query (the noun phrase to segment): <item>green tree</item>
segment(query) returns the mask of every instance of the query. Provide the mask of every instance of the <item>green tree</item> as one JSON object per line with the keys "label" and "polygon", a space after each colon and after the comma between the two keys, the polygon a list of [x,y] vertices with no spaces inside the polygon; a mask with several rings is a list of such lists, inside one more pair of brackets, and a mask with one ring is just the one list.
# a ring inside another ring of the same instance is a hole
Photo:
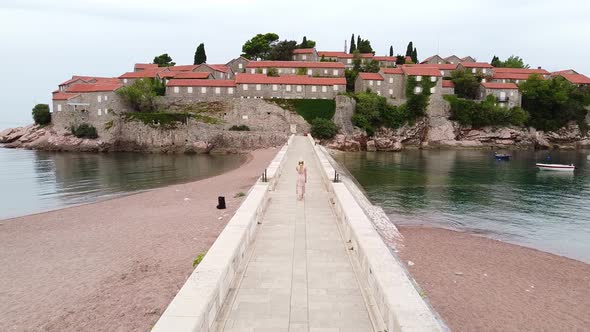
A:
{"label": "green tree", "polygon": [[495,55],[494,55],[491,61],[491,65],[494,67],[502,67],[502,61],[500,61],[500,59]]}
{"label": "green tree", "polygon": [[360,50],[359,49],[361,45],[361,42],[362,40],[360,35],[357,35],[356,50]]}
{"label": "green tree", "polygon": [[141,112],[153,112],[157,110],[158,94],[158,84],[162,84],[151,78],[137,79],[132,85],[118,89],[116,92],[126,104],[136,111]]}
{"label": "green tree", "polygon": [[396,57],[396,65],[400,65],[405,64],[405,57],[402,55],[398,54]]}
{"label": "green tree", "polygon": [[346,69],[345,72],[346,84],[346,88],[347,92],[354,92],[355,82],[358,75],[358,71],[351,69]]}
{"label": "green tree", "polygon": [[456,95],[462,98],[474,99],[477,97],[477,93],[481,79],[481,78],[474,76],[471,72],[463,70],[456,70],[451,73],[451,79],[455,86],[454,90]]}
{"label": "green tree", "polygon": [[362,59],[360,53],[361,53],[358,49],[353,52],[353,57],[352,61],[353,65],[353,70],[357,72],[363,71],[361,66],[362,64]]}
{"label": "green tree", "polygon": [[165,67],[174,66],[176,63],[172,61],[172,58],[166,53],[164,53],[154,58],[153,63],[158,65],[158,67]]}
{"label": "green tree", "polygon": [[411,57],[413,62],[416,63],[418,63],[417,49],[414,47]]}
{"label": "green tree", "polygon": [[274,33],[268,33],[264,34],[258,34],[251,39],[245,42],[245,43],[242,47],[243,56],[249,59],[254,60],[258,58],[263,60],[267,60],[270,52],[279,39],[278,35]]}
{"label": "green tree", "polygon": [[393,46],[390,46],[389,52],[389,56],[392,57],[394,55]]}
{"label": "green tree", "polygon": [[267,76],[272,77],[278,77],[279,75],[277,68],[272,67],[274,68],[269,68],[267,72]]}
{"label": "green tree", "polygon": [[375,73],[379,72],[380,68],[380,66],[379,61],[373,60],[371,60],[367,63],[366,63],[363,69],[364,72],[368,72]]}
{"label": "green tree", "polygon": [[268,56],[264,59],[268,60],[279,61],[287,61],[292,60],[293,52],[297,47],[297,41],[291,41],[285,40],[277,43],[273,45],[268,53]]}
{"label": "green tree", "polygon": [[356,50],[356,46],[355,41],[354,34],[352,34],[350,45],[349,55],[350,54],[351,54]]}
{"label": "green tree", "polygon": [[322,118],[315,118],[311,124],[311,134],[315,137],[322,139],[329,139],[334,137],[338,132],[338,127],[330,120]]}
{"label": "green tree", "polygon": [[314,48],[316,44],[316,42],[312,40],[307,40],[306,36],[304,36],[302,41],[301,44],[298,45],[297,48]]}
{"label": "green tree", "polygon": [[411,40],[408,44],[406,52],[406,54],[404,55],[412,57],[410,56],[412,56],[414,47],[413,48],[413,43]]}
{"label": "green tree", "polygon": [[356,46],[358,51],[361,53],[372,53],[374,54],[371,44],[369,40],[365,40],[359,37],[359,39]]}
{"label": "green tree", "polygon": [[50,123],[51,121],[51,115],[50,111],[49,106],[48,104],[36,104],[32,110],[32,116],[35,123],[35,124],[40,125],[46,125]]}
{"label": "green tree", "polygon": [[540,130],[553,131],[565,126],[569,121],[576,121],[582,129],[587,129],[585,118],[588,112],[585,107],[590,105],[590,90],[574,86],[562,77],[556,77],[551,79],[545,80],[538,74],[533,74],[524,82],[518,86],[522,94],[522,106],[530,115],[529,124]]}
{"label": "green tree", "polygon": [[206,55],[204,43],[200,43],[196,49],[194,57],[194,65],[199,65],[205,63],[206,63],[207,57]]}

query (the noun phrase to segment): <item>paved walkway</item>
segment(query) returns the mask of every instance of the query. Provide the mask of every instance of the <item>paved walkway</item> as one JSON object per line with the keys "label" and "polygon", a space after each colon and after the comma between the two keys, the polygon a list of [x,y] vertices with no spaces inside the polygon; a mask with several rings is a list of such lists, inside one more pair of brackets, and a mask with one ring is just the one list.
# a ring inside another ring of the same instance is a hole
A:
{"label": "paved walkway", "polygon": [[[327,193],[321,181],[319,165],[313,154],[313,149],[305,137],[295,137],[286,155],[286,163],[276,189],[271,195],[271,202],[259,228],[252,252],[241,281],[233,296],[229,296],[223,312],[219,316],[219,331],[247,331],[251,332],[268,331],[278,332],[283,331],[338,332],[373,331],[368,311],[350,260],[345,243],[340,235]],[[307,192],[304,202],[296,200],[295,186],[296,174],[295,167],[300,158],[306,162],[308,173]]]}

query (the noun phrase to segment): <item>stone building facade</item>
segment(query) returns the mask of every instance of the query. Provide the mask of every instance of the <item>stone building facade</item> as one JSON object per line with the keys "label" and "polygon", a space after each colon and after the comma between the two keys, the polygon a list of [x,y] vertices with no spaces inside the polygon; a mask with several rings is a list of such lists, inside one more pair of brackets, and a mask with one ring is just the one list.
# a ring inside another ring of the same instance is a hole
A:
{"label": "stone building facade", "polygon": [[309,61],[316,62],[320,60],[318,56],[318,54],[315,48],[306,48],[302,49],[295,49],[293,52],[293,61]]}
{"label": "stone building facade", "polygon": [[234,78],[234,73],[230,67],[226,65],[220,64],[202,64],[190,71],[195,72],[202,72],[209,73],[217,80],[229,80]]}
{"label": "stone building facade", "polygon": [[237,95],[241,98],[274,98],[297,99],[333,99],[338,93],[346,91],[346,81],[344,77],[332,78],[323,78],[294,75],[276,77],[272,77],[262,74],[241,74],[236,77]]}
{"label": "stone building facade", "polygon": [[456,70],[463,70],[468,71],[475,75],[481,75],[485,77],[492,77],[494,74],[493,67],[491,64],[482,62],[462,62],[457,65]]}
{"label": "stone building facade", "polygon": [[488,95],[492,95],[496,97],[497,101],[500,106],[509,108],[521,106],[521,95],[519,91],[518,86],[514,83],[504,83],[482,82],[480,85],[478,92],[478,99],[482,100],[486,98]]}
{"label": "stone building facade", "polygon": [[227,66],[231,69],[235,76],[236,75],[240,73],[245,73],[247,64],[251,61],[241,56],[239,57],[234,59],[228,62],[226,65]]}
{"label": "stone building facade", "polygon": [[318,77],[344,77],[345,67],[342,63],[336,62],[322,62],[300,61],[252,61],[247,64],[246,71],[249,74],[267,74],[271,68],[276,69],[279,75],[304,75]]}
{"label": "stone building facade", "polygon": [[166,86],[166,94],[164,97],[165,100],[188,104],[189,103],[205,101],[219,101],[226,100],[230,98],[236,98],[237,93],[236,88],[236,82],[233,80],[197,79],[175,79],[169,80]]}

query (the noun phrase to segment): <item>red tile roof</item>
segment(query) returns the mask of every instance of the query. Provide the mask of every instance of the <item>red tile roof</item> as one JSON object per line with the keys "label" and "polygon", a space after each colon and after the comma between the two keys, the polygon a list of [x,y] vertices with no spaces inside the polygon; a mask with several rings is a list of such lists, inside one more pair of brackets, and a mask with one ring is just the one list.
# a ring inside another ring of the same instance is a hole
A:
{"label": "red tile roof", "polygon": [[299,49],[295,49],[293,52],[293,54],[312,54],[316,51],[315,50],[314,48],[301,48]]}
{"label": "red tile roof", "polygon": [[59,84],[59,86],[70,84],[78,80],[82,80],[83,81],[90,78],[90,76],[81,76],[73,75],[72,78],[66,81]]}
{"label": "red tile roof", "polygon": [[518,86],[514,83],[500,83],[486,82],[482,82],[481,84],[484,88],[489,89],[518,89]]}
{"label": "red tile roof", "polygon": [[556,71],[551,73],[551,75],[557,75],[565,73],[566,74],[578,74],[575,70],[571,69],[567,69],[567,70]]}
{"label": "red tile roof", "polygon": [[[496,72],[495,70],[493,77],[491,78],[496,79],[501,79],[522,80],[527,80],[530,76],[534,74],[535,73],[520,73],[500,72]],[[543,78],[542,74],[540,77]]]}
{"label": "red tile roof", "polygon": [[359,77],[364,80],[384,80],[384,78],[378,73],[369,73],[361,72],[360,74],[359,72]]}
{"label": "red tile roof", "polygon": [[202,64],[216,71],[222,72],[226,73],[230,71],[230,70],[229,66],[222,64]]}
{"label": "red tile roof", "polygon": [[158,68],[158,66],[157,64],[153,64],[149,63],[148,64],[144,63],[136,63],[134,67],[135,70],[139,70],[150,69]]}
{"label": "red tile roof", "polygon": [[339,62],[326,62],[292,61],[250,61],[246,66],[246,68],[325,68],[344,69],[344,64]]}
{"label": "red tile roof", "polygon": [[397,67],[395,68],[381,68],[381,72],[383,72],[383,74],[399,74],[399,75],[403,74],[401,67]]}
{"label": "red tile roof", "polygon": [[160,78],[164,78],[169,79],[174,77],[179,74],[183,73],[187,73],[188,72],[170,71],[158,71],[156,75]]}
{"label": "red tile roof", "polygon": [[162,69],[168,69],[172,71],[191,71],[197,68],[200,65],[180,65],[176,66],[162,67]]}
{"label": "red tile roof", "polygon": [[276,84],[299,85],[346,85],[346,79],[342,77],[340,78],[328,78],[310,77],[302,75],[292,75],[273,77],[262,74],[240,74],[236,76],[236,84]]}
{"label": "red tile roof", "polygon": [[461,62],[461,65],[466,68],[493,68],[493,66],[491,64],[482,62]]}
{"label": "red tile roof", "polygon": [[53,100],[66,100],[70,99],[79,95],[80,94],[75,93],[57,92],[53,94]]}
{"label": "red tile roof", "polygon": [[69,87],[65,92],[72,93],[77,93],[98,92],[103,92],[114,91],[124,86],[121,84],[94,84],[80,83],[78,84],[74,84]]}
{"label": "red tile roof", "polygon": [[454,88],[454,83],[450,80],[443,80],[442,83],[442,87],[445,88]]}
{"label": "red tile roof", "polygon": [[440,71],[440,70],[435,67],[421,66],[402,66],[401,68],[404,73],[405,74],[409,76],[428,76],[441,77],[442,75]]}
{"label": "red tile roof", "polygon": [[179,73],[175,73],[174,79],[206,79],[210,77],[212,73],[206,72],[177,72]]}
{"label": "red tile roof", "polygon": [[426,63],[435,57],[439,55],[434,55],[432,56],[431,56],[425,59],[421,62],[420,63],[420,64],[424,64]]}
{"label": "red tile roof", "polygon": [[[167,86],[178,86],[197,87],[195,86],[202,87],[235,87],[237,83],[233,80],[216,80],[210,79],[212,80],[204,79],[172,79],[167,82]],[[240,74],[241,76],[246,74]]]}
{"label": "red tile roof", "polygon": [[96,82],[115,83],[119,83],[119,81],[117,78],[103,77],[85,76],[81,76],[74,75],[72,78],[58,85],[60,86],[67,85],[77,81],[80,80],[85,83],[92,82]]}
{"label": "red tile roof", "polygon": [[155,78],[156,74],[159,72],[165,70],[163,69],[158,68],[156,69],[147,69],[137,72],[127,72],[120,76],[119,75],[119,79],[129,79],[150,78]]}
{"label": "red tile roof", "polygon": [[560,74],[558,75],[563,77],[571,83],[576,84],[590,84],[590,78],[584,75],[580,74]]}
{"label": "red tile roof", "polygon": [[422,63],[418,64],[405,64],[400,66],[404,67],[402,66],[411,67],[432,67],[436,68],[440,70],[455,70],[458,64],[435,64]]}
{"label": "red tile roof", "polygon": [[397,59],[397,57],[393,56],[374,56],[373,59],[377,61],[382,61],[395,62]]}
{"label": "red tile roof", "polygon": [[543,69],[536,69],[516,68],[494,68],[494,72],[497,73],[507,73],[530,74],[536,73],[546,75],[550,73],[547,70]]}

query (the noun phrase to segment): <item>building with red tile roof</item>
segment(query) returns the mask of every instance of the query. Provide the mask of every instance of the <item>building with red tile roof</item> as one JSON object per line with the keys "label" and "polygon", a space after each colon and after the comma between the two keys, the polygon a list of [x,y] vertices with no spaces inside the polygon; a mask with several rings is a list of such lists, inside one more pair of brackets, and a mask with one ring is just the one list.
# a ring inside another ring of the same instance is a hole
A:
{"label": "building with red tile roof", "polygon": [[101,92],[114,91],[124,86],[123,84],[117,83],[93,84],[83,83],[78,83],[70,86],[66,91],[68,93],[80,93],[97,92]]}
{"label": "building with red tile roof", "polygon": [[344,69],[344,64],[337,62],[322,62],[300,61],[250,61],[246,67],[247,69],[252,68],[331,68]]}
{"label": "building with red tile roof", "polygon": [[55,92],[52,97],[52,100],[68,100],[75,97],[79,95],[80,94],[75,93],[59,92]]}
{"label": "building with red tile roof", "polygon": [[192,72],[199,72],[210,73],[214,79],[218,79],[222,80],[233,79],[234,73],[231,68],[227,65],[223,64],[201,64],[192,70]]}
{"label": "building with red tile roof", "polygon": [[524,68],[507,68],[495,67],[494,69],[494,73],[505,73],[526,74],[536,74],[547,75],[551,74],[546,70],[541,68],[534,69]]}
{"label": "building with red tile roof", "polygon": [[302,48],[300,49],[295,49],[293,52],[292,60],[295,61],[319,61],[319,58],[318,53],[315,48]]}
{"label": "building with red tile roof", "polygon": [[358,74],[361,79],[366,80],[380,80],[380,81],[384,80],[383,76],[380,75],[382,74],[376,73],[368,73],[362,72]]}
{"label": "building with red tile roof", "polygon": [[174,78],[177,79],[214,79],[213,75],[211,73],[207,72],[178,72],[177,74],[176,72]]}
{"label": "building with red tile roof", "polygon": [[[333,61],[342,63],[348,68],[353,68],[353,59],[354,55],[345,52],[331,51],[319,51],[318,54],[320,60],[323,58],[328,61]],[[359,53],[362,63],[366,63],[374,58],[374,54],[370,53]]]}
{"label": "building with red tile roof", "polygon": [[442,87],[445,88],[454,88],[454,83],[450,80],[443,80],[442,83]]}
{"label": "building with red tile roof", "polygon": [[577,85],[581,86],[582,85],[590,85],[590,78],[584,75],[580,74],[575,74],[561,73],[556,76],[560,76],[564,78],[571,83]]}
{"label": "building with red tile roof", "polygon": [[302,75],[289,75],[274,77],[261,74],[241,74],[236,76],[236,80],[238,95],[243,98],[301,98],[324,99],[332,99],[340,92],[346,92],[346,79],[342,77],[334,77],[330,78],[322,77],[310,77]]}
{"label": "building with red tile roof", "polygon": [[442,82],[441,91],[442,95],[454,95],[454,83],[450,80],[442,80]]}
{"label": "building with red tile roof", "polygon": [[158,64],[154,64],[150,63],[149,64],[143,63],[136,63],[134,66],[134,71],[139,71],[147,69],[154,69],[158,68]]}
{"label": "building with red tile roof", "polygon": [[493,76],[494,71],[494,67],[491,64],[483,62],[462,62],[457,65],[456,71],[457,70],[462,70],[469,71],[473,74],[476,74],[484,76]]}
{"label": "building with red tile roof", "polygon": [[519,91],[518,86],[514,83],[481,82],[480,86],[478,90],[478,99],[483,100],[488,97],[486,96],[492,95],[497,99],[498,105],[509,108],[521,106],[521,95]]}
{"label": "building with red tile roof", "polygon": [[403,65],[405,66],[401,66],[401,68],[404,74],[408,76],[425,76],[438,77],[442,77],[442,72],[435,67],[423,66],[407,66]]}
{"label": "building with red tile roof", "polygon": [[182,86],[205,87],[236,87],[236,80],[218,80],[210,79],[212,80],[206,79],[181,79],[175,78],[168,81],[166,85],[171,87],[178,86]]}
{"label": "building with red tile roof", "polygon": [[246,72],[250,74],[254,74],[258,73],[267,74],[271,68],[275,68],[279,75],[301,75],[325,77],[343,77],[345,68],[344,64],[337,62],[323,62],[315,61],[317,62],[305,61],[251,61],[246,66]]}

